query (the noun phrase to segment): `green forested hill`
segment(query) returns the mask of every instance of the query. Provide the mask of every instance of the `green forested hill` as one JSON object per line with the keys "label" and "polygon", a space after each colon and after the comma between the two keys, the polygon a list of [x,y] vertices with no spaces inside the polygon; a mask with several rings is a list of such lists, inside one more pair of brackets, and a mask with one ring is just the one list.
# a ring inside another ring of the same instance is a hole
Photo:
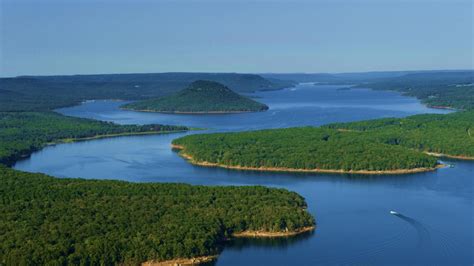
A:
{"label": "green forested hill", "polygon": [[194,186],[182,184],[136,184],[127,182],[53,178],[45,175],[25,173],[0,166],[0,265],[117,265],[121,263],[128,265],[136,265],[149,260],[164,260],[178,258],[187,258],[218,253],[218,248],[224,239],[234,233],[250,230],[278,231],[293,230],[314,225],[314,220],[304,209],[306,205],[304,199],[295,193],[285,190],[260,187],[216,187]]}
{"label": "green forested hill", "polygon": [[436,158],[421,152],[443,153],[449,155],[463,157],[474,157],[474,137],[471,132],[474,127],[474,111],[440,115],[422,115],[401,119],[383,119],[344,124],[334,124],[321,128],[306,127],[302,128],[274,129],[248,132],[190,135],[174,140],[173,145],[181,146],[183,155],[192,157],[192,162],[200,164],[215,164],[219,166],[228,166],[240,168],[271,168],[268,170],[289,169],[311,170],[378,171],[407,170],[419,168],[432,168],[436,166],[437,162]]}
{"label": "green forested hill", "polygon": [[141,101],[124,105],[121,108],[142,111],[189,113],[236,112],[261,111],[267,110],[268,106],[255,101],[249,98],[240,95],[234,92],[227,87],[219,83],[211,81],[200,80],[192,83],[185,89],[175,94],[155,99]]}
{"label": "green forested hill", "polygon": [[120,135],[171,132],[187,130],[187,127],[162,125],[156,124],[139,126],[133,125],[119,125],[108,122],[104,122],[88,119],[76,118],[64,116],[53,112],[0,112],[0,163],[8,164],[13,162],[23,156],[28,155],[32,152],[41,148],[48,143],[60,141],[66,139],[76,139],[108,135]]}

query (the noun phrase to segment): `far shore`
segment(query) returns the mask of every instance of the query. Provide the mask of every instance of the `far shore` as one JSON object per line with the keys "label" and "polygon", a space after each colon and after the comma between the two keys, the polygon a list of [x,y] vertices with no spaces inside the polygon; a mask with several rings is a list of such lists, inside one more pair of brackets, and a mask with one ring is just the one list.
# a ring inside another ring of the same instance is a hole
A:
{"label": "far shore", "polygon": [[266,111],[269,109],[261,110],[249,111],[245,110],[239,111],[164,111],[145,109],[135,109],[120,107],[121,110],[131,111],[142,112],[161,113],[166,114],[195,114],[199,115],[214,114],[234,114],[245,113],[262,112]]}
{"label": "far shore", "polygon": [[354,170],[332,169],[302,169],[279,167],[258,167],[236,166],[214,163],[203,161],[203,162],[194,160],[192,156],[184,152],[185,147],[178,145],[171,144],[172,148],[177,149],[182,151],[178,154],[188,160],[191,164],[208,167],[217,167],[229,169],[242,170],[257,171],[280,172],[290,172],[313,173],[326,173],[349,174],[378,175],[387,174],[404,174],[419,173],[424,172],[433,171],[440,168],[447,167],[443,164],[439,164],[432,168],[418,168],[406,169],[384,170],[377,170],[373,171],[369,170]]}
{"label": "far shore", "polygon": [[128,132],[113,134],[98,135],[89,137],[79,138],[69,138],[56,140],[46,143],[42,144],[39,148],[27,150],[22,153],[7,159],[1,162],[0,163],[6,164],[7,166],[11,166],[20,159],[24,159],[29,157],[32,153],[42,149],[43,148],[48,146],[52,146],[60,144],[72,143],[76,142],[108,138],[127,136],[149,135],[168,134],[175,133],[186,132],[190,130],[202,130],[200,129],[189,128],[188,130],[159,131],[135,132]]}
{"label": "far shore", "polygon": [[135,132],[128,132],[113,134],[97,135],[89,137],[79,138],[70,138],[62,139],[55,141],[47,143],[46,145],[53,145],[66,143],[70,143],[82,141],[92,140],[105,138],[109,138],[125,136],[129,136],[148,135],[154,135],[163,134],[176,133],[185,132],[189,130],[174,130],[172,131],[157,131]]}
{"label": "far shore", "polygon": [[430,108],[437,109],[450,110],[455,111],[458,109],[448,106],[443,106],[429,105],[425,105]]}

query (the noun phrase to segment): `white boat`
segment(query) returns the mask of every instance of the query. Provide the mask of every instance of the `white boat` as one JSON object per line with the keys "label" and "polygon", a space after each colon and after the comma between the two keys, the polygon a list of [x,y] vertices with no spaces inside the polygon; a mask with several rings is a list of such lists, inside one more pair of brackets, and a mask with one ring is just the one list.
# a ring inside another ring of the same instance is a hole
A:
{"label": "white boat", "polygon": [[398,215],[399,213],[395,211],[390,211],[390,214],[394,215]]}

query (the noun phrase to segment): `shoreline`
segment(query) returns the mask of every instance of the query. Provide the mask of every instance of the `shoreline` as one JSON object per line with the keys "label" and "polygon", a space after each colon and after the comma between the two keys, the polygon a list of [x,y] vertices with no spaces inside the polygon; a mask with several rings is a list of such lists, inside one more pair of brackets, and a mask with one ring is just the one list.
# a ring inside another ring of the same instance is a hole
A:
{"label": "shoreline", "polygon": [[0,163],[4,164],[9,167],[11,167],[17,162],[24,159],[30,157],[32,153],[37,152],[45,148],[45,147],[57,145],[85,141],[94,140],[106,138],[123,137],[128,136],[151,135],[167,134],[176,133],[186,132],[190,130],[195,130],[193,129],[186,130],[162,131],[136,132],[130,132],[113,134],[99,135],[89,137],[79,138],[73,138],[61,139],[41,144],[41,146],[37,148],[26,150],[9,158],[3,159]]}
{"label": "shoreline", "polygon": [[232,237],[239,238],[263,238],[284,237],[289,237],[308,232],[315,230],[316,226],[312,225],[314,226],[308,226],[298,229],[294,231],[279,232],[259,231],[244,231],[237,233],[232,234]]}
{"label": "shoreline", "polygon": [[134,132],[128,132],[113,134],[97,135],[89,137],[60,139],[45,143],[42,143],[40,147],[35,148],[31,148],[27,150],[21,151],[17,154],[6,157],[0,160],[0,164],[3,164],[9,167],[13,167],[17,162],[25,159],[30,157],[32,153],[37,152],[49,146],[53,146],[61,144],[65,144],[84,141],[95,140],[106,138],[123,137],[129,136],[152,135],[179,133],[195,130],[205,130],[198,128],[189,128],[186,130],[156,131]]}
{"label": "shoreline", "polygon": [[106,138],[110,138],[126,136],[130,136],[149,135],[155,135],[164,134],[177,133],[186,132],[190,130],[174,130],[172,131],[158,131],[136,132],[131,132],[112,134],[98,135],[89,137],[77,138],[70,138],[57,140],[52,142],[46,143],[46,146],[49,146],[59,144],[71,143],[83,141],[93,140]]}
{"label": "shoreline", "polygon": [[196,265],[213,261],[213,260],[217,259],[218,255],[210,255],[208,256],[202,256],[191,258],[180,258],[162,261],[149,261],[141,263],[141,266],[179,266],[192,265]]}
{"label": "shoreline", "polygon": [[172,114],[194,114],[198,115],[215,114],[234,114],[245,113],[264,112],[270,109],[267,109],[263,110],[247,111],[244,110],[240,111],[195,111],[197,112],[189,111],[163,111],[144,109],[139,110],[120,107],[120,110],[130,111],[141,112],[155,113]]}
{"label": "shoreline", "polygon": [[[292,231],[280,232],[260,231],[252,231],[248,230],[232,234],[231,238],[271,238],[290,237],[315,230],[316,226],[314,225],[312,226],[308,226]],[[215,254],[217,255],[200,256],[192,258],[180,258],[162,261],[148,261],[141,264],[141,266],[176,266],[197,265],[210,262],[216,260],[220,254]]]}
{"label": "shoreline", "polygon": [[425,154],[437,157],[442,157],[455,159],[466,160],[474,160],[474,157],[465,156],[457,155],[449,155],[440,153],[428,152],[424,152]]}
{"label": "shoreline", "polygon": [[196,161],[193,157],[188,154],[184,153],[185,147],[183,146],[173,144],[170,146],[174,149],[181,150],[179,155],[188,160],[191,164],[196,165],[208,167],[217,167],[229,169],[240,170],[258,171],[277,172],[289,172],[312,173],[323,173],[346,174],[356,174],[373,175],[406,174],[426,172],[433,171],[437,169],[447,167],[443,164],[438,164],[432,168],[418,168],[408,169],[386,170],[378,170],[374,171],[368,170],[359,170],[325,169],[301,169],[278,167],[253,167],[239,166],[225,165],[216,163],[206,162],[200,162]]}
{"label": "shoreline", "polygon": [[457,109],[453,107],[447,106],[440,106],[425,104],[428,107],[434,109],[449,110],[453,111],[457,111]]}

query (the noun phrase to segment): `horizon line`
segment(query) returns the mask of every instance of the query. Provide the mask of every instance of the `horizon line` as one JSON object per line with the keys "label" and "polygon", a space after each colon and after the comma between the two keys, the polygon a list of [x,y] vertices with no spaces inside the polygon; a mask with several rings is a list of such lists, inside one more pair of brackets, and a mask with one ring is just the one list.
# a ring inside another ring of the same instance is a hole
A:
{"label": "horizon line", "polygon": [[187,71],[176,71],[154,72],[126,72],[118,73],[120,72],[104,73],[88,73],[66,74],[41,74],[37,75],[33,74],[27,74],[12,76],[0,76],[0,78],[12,78],[35,77],[42,77],[65,76],[89,76],[112,75],[137,75],[166,74],[178,73],[187,74],[242,74],[265,75],[299,75],[305,75],[326,74],[330,75],[351,74],[377,73],[381,73],[412,72],[446,72],[469,71],[474,71],[474,67],[470,69],[426,69],[412,70],[381,70],[359,71],[335,72],[268,72],[218,72]]}

